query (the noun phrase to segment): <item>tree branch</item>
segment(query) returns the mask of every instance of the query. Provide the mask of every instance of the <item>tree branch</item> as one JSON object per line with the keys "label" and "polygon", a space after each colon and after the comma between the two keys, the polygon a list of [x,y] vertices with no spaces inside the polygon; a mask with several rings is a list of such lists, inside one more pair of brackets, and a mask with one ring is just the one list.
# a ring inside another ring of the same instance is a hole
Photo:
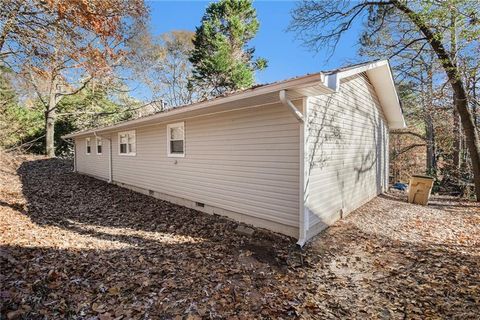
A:
{"label": "tree branch", "polygon": [[397,151],[395,151],[392,157],[393,160],[397,158],[402,154],[403,154],[415,148],[420,147],[424,147],[427,145],[424,143],[419,143],[417,144],[413,144],[403,148]]}
{"label": "tree branch", "polygon": [[418,133],[411,131],[392,131],[391,134],[398,135],[411,135],[419,138],[423,140],[426,140],[426,137]]}

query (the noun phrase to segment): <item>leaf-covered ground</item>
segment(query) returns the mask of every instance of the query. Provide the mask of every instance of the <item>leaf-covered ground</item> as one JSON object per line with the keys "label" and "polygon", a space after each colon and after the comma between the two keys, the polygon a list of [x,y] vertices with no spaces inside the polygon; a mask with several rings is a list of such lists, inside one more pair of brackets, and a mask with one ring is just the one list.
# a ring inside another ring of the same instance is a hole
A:
{"label": "leaf-covered ground", "polygon": [[404,195],[390,194],[376,198],[320,235],[301,252],[295,249],[294,240],[259,230],[251,237],[236,234],[236,222],[201,213],[142,195],[84,176],[71,173],[71,162],[28,157],[14,158],[0,154],[0,318],[15,319],[212,319],[366,318],[397,319],[436,318],[478,319],[480,313],[480,208],[473,203],[437,197],[428,208],[405,203]]}

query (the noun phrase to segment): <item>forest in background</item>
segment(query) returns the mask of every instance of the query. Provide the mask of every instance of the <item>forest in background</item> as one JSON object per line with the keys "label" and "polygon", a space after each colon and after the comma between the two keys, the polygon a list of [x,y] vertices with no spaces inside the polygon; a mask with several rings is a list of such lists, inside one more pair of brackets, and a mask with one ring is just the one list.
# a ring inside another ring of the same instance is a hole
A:
{"label": "forest in background", "polygon": [[[442,192],[469,197],[474,196],[474,175],[466,139],[459,114],[455,104],[456,94],[440,60],[424,35],[405,19],[401,12],[390,7],[371,11],[361,39],[359,54],[364,57],[371,58],[389,57],[408,128],[392,132],[390,144],[391,171],[392,181],[407,181],[412,174],[426,174],[435,178],[434,192]],[[477,134],[480,119],[478,93],[480,78],[479,42],[478,3],[467,1],[448,1],[435,6],[422,1],[417,8],[422,16],[433,28],[444,46],[464,86],[468,99],[468,106]]]}
{"label": "forest in background", "polygon": [[330,47],[332,54],[343,35],[359,21],[363,23],[363,31],[359,41],[359,56],[365,60],[389,58],[408,129],[391,132],[390,151],[391,168],[390,173],[391,182],[407,182],[411,174],[426,174],[434,178],[435,182],[433,191],[480,199],[480,149],[478,99],[479,73],[480,5],[477,1],[459,0],[438,1],[406,0],[358,1],[337,0],[333,1],[301,1],[293,11],[290,28],[304,44],[315,51]]}
{"label": "forest in background", "polygon": [[[59,138],[64,134],[142,116],[250,87],[255,84],[255,72],[268,67],[267,59],[255,56],[249,43],[255,36],[261,24],[250,0],[223,0],[209,6],[195,31],[175,30],[158,36],[149,31],[148,6],[140,0],[122,0],[115,5],[107,1],[53,1],[31,2],[0,0],[3,9],[0,15],[0,147],[5,150],[19,150],[50,155],[69,155],[72,146]],[[445,1],[382,1],[374,3],[364,1],[300,2],[292,13],[291,32],[296,32],[301,40],[314,50],[326,45],[335,49],[335,43],[359,16],[364,18],[363,33],[360,40],[359,61],[389,58],[409,129],[392,133],[390,142],[391,180],[406,182],[411,174],[427,174],[435,178],[435,191],[473,197],[475,181],[480,181],[478,175],[478,136],[479,114],[478,89],[480,80],[479,63],[479,3],[470,1],[449,0]],[[130,88],[132,79],[152,93],[152,101],[139,101],[131,96]]]}
{"label": "forest in background", "polygon": [[[175,30],[157,36],[150,32],[148,7],[140,0],[105,1],[97,0],[87,2],[74,0],[25,2],[20,0],[0,0],[1,10],[0,19],[0,148],[7,150],[21,150],[27,152],[44,153],[48,156],[71,155],[73,147],[59,137],[73,131],[112,124],[116,122],[139,117],[235,91],[248,88],[255,84],[255,71],[266,68],[266,59],[254,57],[254,48],[248,47],[248,43],[258,31],[259,23],[250,0],[229,0],[210,4],[195,31]],[[152,101],[140,101],[132,96],[132,87],[139,86],[151,93]]]}

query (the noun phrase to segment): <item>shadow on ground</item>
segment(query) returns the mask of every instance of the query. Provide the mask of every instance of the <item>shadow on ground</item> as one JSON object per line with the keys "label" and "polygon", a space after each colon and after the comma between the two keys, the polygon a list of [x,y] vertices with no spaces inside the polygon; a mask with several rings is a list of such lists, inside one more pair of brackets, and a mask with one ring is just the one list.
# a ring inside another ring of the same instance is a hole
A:
{"label": "shadow on ground", "polygon": [[[22,193],[18,201],[0,199],[2,242],[0,258],[2,315],[28,319],[59,318],[137,319],[260,318],[411,318],[434,317],[473,319],[480,313],[479,254],[472,245],[478,237],[465,243],[437,245],[423,239],[412,241],[396,237],[395,227],[377,233],[374,224],[386,217],[391,218],[388,211],[403,205],[405,219],[411,219],[408,212],[416,208],[393,197],[378,198],[322,234],[306,248],[301,257],[292,248],[294,240],[266,232],[258,232],[251,238],[234,233],[236,222],[181,207],[71,172],[71,162],[54,159],[23,162],[18,169]],[[385,211],[375,211],[381,203]],[[372,228],[365,227],[370,220]]]}

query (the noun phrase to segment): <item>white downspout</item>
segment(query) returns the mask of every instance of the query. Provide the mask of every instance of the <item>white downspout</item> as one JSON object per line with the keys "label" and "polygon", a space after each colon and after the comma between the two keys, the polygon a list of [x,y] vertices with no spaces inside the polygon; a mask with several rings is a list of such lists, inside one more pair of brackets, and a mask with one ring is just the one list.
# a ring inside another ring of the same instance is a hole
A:
{"label": "white downspout", "polygon": [[76,151],[76,141],[77,140],[73,139],[73,172],[77,172],[77,165],[76,154],[77,156]]}
{"label": "white downspout", "polygon": [[299,153],[299,221],[299,235],[297,244],[301,247],[306,243],[307,237],[306,233],[308,226],[305,224],[309,222],[305,218],[305,210],[304,206],[305,194],[305,175],[304,164],[305,160],[304,156],[305,140],[305,117],[308,103],[308,99],[303,99],[304,114],[303,115],[287,97],[286,90],[281,90],[279,93],[280,102],[289,109],[289,110],[295,117],[299,123],[300,130],[299,135],[299,146],[300,144]]}
{"label": "white downspout", "polygon": [[113,181],[113,177],[112,160],[112,140],[111,138],[107,138],[109,145],[109,178],[108,183],[112,183]]}
{"label": "white downspout", "polygon": [[[305,196],[307,192],[308,194],[307,187],[306,179],[305,162],[305,148],[307,148],[307,141],[308,135],[306,131],[307,127],[305,126],[305,122],[300,123],[300,146],[299,165],[300,169],[299,186],[299,237],[297,243],[298,246],[303,247],[307,240],[307,233],[309,224],[308,219],[305,208],[305,203],[306,199]],[[303,118],[308,120],[308,102],[309,104],[308,97],[303,99]]]}

